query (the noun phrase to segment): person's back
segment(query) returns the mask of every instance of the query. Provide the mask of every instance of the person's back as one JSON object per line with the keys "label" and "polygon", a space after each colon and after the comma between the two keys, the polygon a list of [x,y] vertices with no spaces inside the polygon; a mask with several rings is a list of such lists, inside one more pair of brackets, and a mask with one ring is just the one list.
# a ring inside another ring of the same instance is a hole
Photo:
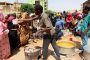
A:
{"label": "person's back", "polygon": [[64,27],[64,20],[58,18],[56,23],[55,26],[57,28],[61,29],[61,31]]}
{"label": "person's back", "polygon": [[58,40],[63,34],[63,32],[61,31],[64,27],[64,20],[63,20],[59,18],[58,18],[56,23],[55,26],[56,36],[56,40]]}

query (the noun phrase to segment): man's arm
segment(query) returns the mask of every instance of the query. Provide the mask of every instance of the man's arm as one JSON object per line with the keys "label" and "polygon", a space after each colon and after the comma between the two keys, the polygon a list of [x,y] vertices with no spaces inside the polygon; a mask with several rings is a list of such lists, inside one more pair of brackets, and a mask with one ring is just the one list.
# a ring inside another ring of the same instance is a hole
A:
{"label": "man's arm", "polygon": [[18,19],[21,21],[31,21],[35,20],[39,18],[39,16],[35,16],[35,17],[28,19]]}
{"label": "man's arm", "polygon": [[50,32],[51,28],[47,27],[48,28],[42,28],[41,27],[40,32]]}

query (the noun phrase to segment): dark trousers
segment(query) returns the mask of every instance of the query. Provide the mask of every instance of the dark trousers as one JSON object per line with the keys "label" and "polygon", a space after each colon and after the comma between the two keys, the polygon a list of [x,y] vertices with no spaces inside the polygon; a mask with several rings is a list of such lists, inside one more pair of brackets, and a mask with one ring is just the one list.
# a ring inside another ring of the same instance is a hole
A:
{"label": "dark trousers", "polygon": [[43,38],[43,53],[42,51],[43,55],[43,60],[47,60],[48,54],[48,49],[50,42],[52,46],[58,58],[59,57],[60,57],[58,46],[56,44],[56,39],[53,39],[52,36],[48,35],[44,35]]}
{"label": "dark trousers", "polygon": [[18,46],[20,43],[20,39],[17,33],[17,30],[10,30],[9,35],[8,33],[10,45],[11,49],[11,51],[15,49],[17,46],[18,48]]}

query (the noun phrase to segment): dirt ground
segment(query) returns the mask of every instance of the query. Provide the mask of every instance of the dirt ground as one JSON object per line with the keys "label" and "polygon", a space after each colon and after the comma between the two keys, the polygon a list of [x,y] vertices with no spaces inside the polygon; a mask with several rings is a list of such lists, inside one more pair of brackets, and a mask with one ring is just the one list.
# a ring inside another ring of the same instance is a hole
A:
{"label": "dirt ground", "polygon": [[[24,46],[23,46],[19,48],[19,50],[14,52],[12,56],[10,56],[9,60],[25,60],[24,50]],[[80,54],[75,54],[72,56],[67,56],[69,57],[60,55],[61,56],[61,60],[82,60],[79,55]],[[70,40],[71,37],[75,42],[80,42],[81,44],[81,38],[80,37],[76,37],[70,34],[71,35],[66,35],[62,37],[62,40]],[[38,42],[36,43],[31,42],[28,44],[26,45],[30,46],[34,45],[32,46],[38,46],[42,47],[42,44],[43,40],[38,40]],[[53,55],[49,55],[48,60],[56,60],[54,56]],[[49,50],[53,51],[53,49],[51,45],[49,46]],[[78,45],[79,47],[81,46],[79,45]],[[90,39],[88,40],[90,41]],[[90,46],[90,42],[89,43]]]}

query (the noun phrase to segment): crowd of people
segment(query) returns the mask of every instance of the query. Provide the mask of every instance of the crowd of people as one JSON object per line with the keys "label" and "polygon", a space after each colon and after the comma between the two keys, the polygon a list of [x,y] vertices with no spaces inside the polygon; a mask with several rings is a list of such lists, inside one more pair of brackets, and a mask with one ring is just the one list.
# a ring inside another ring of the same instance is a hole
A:
{"label": "crowd of people", "polygon": [[28,23],[20,21],[19,20],[19,19],[23,20],[21,19],[26,19],[27,18],[26,14],[27,16],[27,13],[23,13],[21,17],[19,16],[21,15],[16,15],[15,13],[11,14],[7,14],[6,16],[2,13],[0,13],[0,60],[7,59],[12,53],[15,49],[17,49],[22,45],[26,44],[28,41],[30,35],[28,34],[30,34],[29,30],[30,32]]}
{"label": "crowd of people", "polygon": [[0,60],[6,59],[11,53],[11,51],[17,47],[18,46],[20,42],[19,37],[17,33],[17,28],[18,28],[17,24],[13,24],[15,17],[15,15],[14,14],[10,14],[5,17],[1,12],[0,14]]}
{"label": "crowd of people", "polygon": [[52,45],[57,56],[57,60],[60,60],[60,56],[58,48],[56,44],[56,41],[61,38],[60,37],[64,35],[63,31],[61,30],[69,29],[70,32],[72,32],[72,34],[76,36],[80,36],[82,39],[82,44],[83,42],[82,46],[84,46],[81,48],[83,51],[83,47],[88,44],[88,38],[90,26],[89,23],[90,25],[90,14],[87,13],[90,11],[90,7],[85,7],[84,12],[85,13],[81,13],[78,11],[72,12],[74,13],[63,11],[65,12],[58,12],[57,14],[53,14],[51,13],[47,15],[48,14],[43,13],[43,7],[39,5],[36,5],[35,8],[35,14],[30,14],[30,15],[27,13],[22,14],[18,16],[16,15],[18,14],[10,14],[6,15],[6,16],[1,13],[0,14],[0,60],[6,59],[10,56],[12,51],[17,48],[19,48],[19,46],[27,43],[29,38],[32,38],[29,36],[33,34],[36,35],[34,34],[39,35],[40,33],[43,37],[43,53],[42,51],[43,56],[43,60],[47,60],[48,54],[47,56],[48,48],[48,47],[51,42],[51,46]]}

